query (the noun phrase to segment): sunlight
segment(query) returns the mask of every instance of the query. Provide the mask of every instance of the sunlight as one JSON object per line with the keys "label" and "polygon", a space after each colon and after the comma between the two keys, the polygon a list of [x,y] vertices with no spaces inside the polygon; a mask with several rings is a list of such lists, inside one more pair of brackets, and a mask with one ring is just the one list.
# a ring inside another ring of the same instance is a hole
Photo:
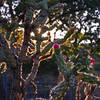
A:
{"label": "sunlight", "polygon": [[40,35],[41,31],[41,27],[38,28],[38,32]]}

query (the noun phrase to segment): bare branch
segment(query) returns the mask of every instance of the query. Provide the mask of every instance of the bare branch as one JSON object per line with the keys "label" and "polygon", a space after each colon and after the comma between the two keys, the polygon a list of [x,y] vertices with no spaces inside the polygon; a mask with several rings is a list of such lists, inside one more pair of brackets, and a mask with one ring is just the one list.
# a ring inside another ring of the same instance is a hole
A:
{"label": "bare branch", "polygon": [[39,59],[40,61],[48,58],[51,57],[52,53],[52,49],[50,52],[50,54],[43,56]]}
{"label": "bare branch", "polygon": [[22,62],[26,63],[33,59],[36,55],[38,53],[35,52],[33,53],[31,53],[33,54],[27,57],[24,57],[22,60]]}
{"label": "bare branch", "polygon": [[0,7],[2,7],[5,1],[6,0],[0,0]]}
{"label": "bare branch", "polygon": [[48,43],[42,51],[41,54],[42,55],[46,54],[52,47],[54,43],[53,42],[49,42],[51,43]]}
{"label": "bare branch", "polygon": [[37,92],[37,85],[32,81],[31,80],[31,85],[35,88],[34,93],[36,96]]}
{"label": "bare branch", "polygon": [[74,32],[75,28],[73,28],[69,30],[66,34],[63,39],[60,39],[53,42],[55,43],[61,44],[64,43]]}
{"label": "bare branch", "polygon": [[34,80],[37,74],[39,65],[39,55],[38,53],[34,59],[34,64],[33,69],[30,75],[26,80],[24,87],[25,90],[28,86],[29,86],[31,81]]}
{"label": "bare branch", "polygon": [[0,46],[1,52],[0,53],[4,53],[0,55],[5,56],[2,58],[4,58],[8,66],[10,65],[10,67],[14,67],[12,68],[16,67],[16,60],[12,54],[8,41],[4,38],[3,33],[0,33]]}
{"label": "bare branch", "polygon": [[18,59],[18,61],[22,62],[22,58],[24,58],[26,56],[27,48],[29,44],[28,43],[30,39],[30,30],[31,32],[30,27],[30,23],[26,18],[26,21],[24,25],[25,32],[24,33],[24,41],[22,45],[22,46]]}

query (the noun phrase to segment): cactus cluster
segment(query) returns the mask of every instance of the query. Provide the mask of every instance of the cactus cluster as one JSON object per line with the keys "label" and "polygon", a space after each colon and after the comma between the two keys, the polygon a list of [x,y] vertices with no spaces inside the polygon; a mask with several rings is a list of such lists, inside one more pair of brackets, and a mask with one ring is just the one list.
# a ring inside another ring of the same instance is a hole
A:
{"label": "cactus cluster", "polygon": [[[87,50],[84,50],[86,49],[80,51],[77,55],[69,57],[69,62],[73,63],[72,64],[71,66],[70,64],[70,70],[67,69],[69,69],[68,64],[69,63],[65,62],[61,51],[60,48],[60,46],[57,46],[60,44],[56,45],[58,44],[54,44],[54,48],[56,60],[56,64],[57,62],[59,72],[62,73],[62,74],[64,78],[64,80],[63,80],[56,86],[52,89],[50,95],[52,99],[49,100],[63,100],[64,94],[66,94],[66,93],[69,87],[70,88],[74,88],[76,89],[78,85],[80,88],[79,84],[80,82],[84,82],[92,84],[100,84],[100,83],[97,79],[96,76],[91,76],[91,72],[89,72],[89,66],[92,66],[90,65],[95,63],[95,62],[93,58],[91,59]],[[63,85],[63,90],[62,87],[62,83]],[[60,97],[61,99],[58,98]],[[72,66],[74,67],[71,67]]]}
{"label": "cactus cluster", "polygon": [[[74,2],[70,3],[67,3],[67,1],[51,0],[1,0],[0,3],[0,8],[3,6],[4,2],[9,5],[8,6],[9,10],[6,11],[6,6],[4,12],[4,15],[0,9],[0,28],[4,28],[6,34],[4,34],[0,33],[0,63],[2,62],[6,62],[8,70],[7,71],[11,70],[12,80],[12,93],[8,94],[12,96],[7,97],[7,98],[11,97],[11,100],[15,99],[18,100],[22,100],[25,96],[24,97],[27,88],[31,85],[35,87],[34,80],[37,74],[39,66],[39,64],[42,58],[48,57],[48,55],[47,55],[51,49],[54,49],[54,53],[58,67],[59,74],[60,73],[62,73],[63,80],[53,88],[51,89],[50,94],[50,100],[62,100],[67,91],[70,87],[72,88],[76,88],[80,81],[80,80],[86,82],[94,84],[96,83],[100,84],[100,83],[96,78],[95,76],[91,76],[91,72],[89,66],[94,64],[95,63],[94,59],[90,59],[88,52],[85,50],[80,51],[77,55],[73,55],[69,58],[68,62],[65,61],[63,56],[60,44],[67,43],[76,35],[75,43],[77,44],[78,41],[76,33],[76,27],[73,28],[73,25],[69,23],[72,21],[73,24],[75,24],[77,20],[80,22],[85,23],[85,19],[87,22],[86,18],[84,18],[89,16],[84,16],[78,20],[78,14],[77,12],[78,10],[81,6],[78,7],[78,2],[71,0]],[[55,28],[58,30],[62,30],[66,31],[66,33],[63,39],[54,40],[52,43],[50,40],[50,35],[49,33],[48,37],[43,37],[44,32],[49,32],[53,30]],[[30,60],[30,65],[33,65],[31,72],[27,78],[22,77],[22,66],[23,66],[29,62]],[[17,44],[14,48],[14,42],[18,42],[18,40],[20,40],[20,46],[17,47]],[[2,72],[4,68],[4,64],[0,64],[0,73]],[[81,12],[87,12],[86,8],[88,8],[88,6],[84,5],[82,6],[86,7],[84,11]],[[47,41],[46,46],[42,46],[43,41],[44,42]],[[12,39],[14,34],[15,36],[14,37],[19,38],[21,38],[17,40],[15,38],[14,40]],[[23,27],[24,32],[19,32],[21,27],[22,29]],[[72,15],[72,11],[74,13],[74,7],[77,6],[75,10],[75,14],[73,14]],[[31,32],[33,32],[35,36],[30,36]],[[35,41],[35,45],[33,46],[31,41]],[[75,19],[75,23],[73,18],[69,18],[73,16],[74,15]],[[79,10],[79,15],[84,15],[84,13],[81,14]],[[79,1],[79,4],[84,4],[83,2],[81,3]],[[89,12],[90,12],[91,8],[89,8]],[[17,36],[20,33],[20,37]],[[29,48],[29,44],[32,45]],[[17,34],[15,34],[16,32],[18,30]],[[94,19],[93,17],[93,21],[94,23]],[[77,34],[79,33],[81,32],[77,32]],[[58,23],[61,22],[61,24]],[[90,24],[90,19],[89,22]],[[10,42],[7,41],[9,40]],[[32,51],[31,53],[29,52]]]}

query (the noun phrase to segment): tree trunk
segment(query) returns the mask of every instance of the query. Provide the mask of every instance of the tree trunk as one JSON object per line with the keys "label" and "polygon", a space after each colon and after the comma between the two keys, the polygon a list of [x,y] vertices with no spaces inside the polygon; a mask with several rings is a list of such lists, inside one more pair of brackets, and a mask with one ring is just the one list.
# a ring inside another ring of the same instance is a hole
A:
{"label": "tree trunk", "polygon": [[19,74],[18,69],[13,69],[15,70],[8,70],[4,73],[0,75],[0,100],[24,100],[23,97],[24,99],[24,94],[22,86],[23,86],[23,82],[22,81],[19,77],[18,72]]}
{"label": "tree trunk", "polygon": [[10,100],[24,100],[22,89],[21,84],[22,84],[20,80],[16,79],[13,79],[12,91],[11,92],[10,96]]}
{"label": "tree trunk", "polygon": [[13,70],[13,74],[12,72],[13,76],[12,85],[12,89],[10,97],[10,100],[24,100],[24,96],[23,85],[24,84],[22,79],[21,76],[21,72],[22,74],[21,69],[21,63],[19,66],[17,63],[17,67],[14,69]]}
{"label": "tree trunk", "polygon": [[13,78],[11,72],[12,74],[11,70],[7,70],[6,72],[0,75],[0,100],[10,100],[11,89],[12,87],[12,80]]}

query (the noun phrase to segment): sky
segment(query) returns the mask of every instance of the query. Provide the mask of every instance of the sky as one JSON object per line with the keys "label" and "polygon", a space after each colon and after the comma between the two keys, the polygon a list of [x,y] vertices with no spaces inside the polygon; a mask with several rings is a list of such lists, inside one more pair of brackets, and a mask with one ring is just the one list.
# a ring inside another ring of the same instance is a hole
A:
{"label": "sky", "polygon": [[[59,39],[63,38],[66,32],[67,31],[61,32],[63,31],[59,30],[56,32],[55,38],[61,38]],[[4,12],[6,11],[7,13],[9,11],[8,6],[7,4],[3,4],[5,5],[5,10],[2,6],[1,9],[1,11]],[[55,40],[54,39],[54,34],[56,30],[57,29],[54,29],[50,32],[51,38],[52,36],[51,41]],[[97,24],[93,23],[90,25],[94,25],[96,26],[92,28],[92,32],[95,32],[96,28],[96,27],[100,24],[96,23]],[[78,28],[80,28],[80,25],[77,21],[76,26]],[[85,31],[84,28],[83,30],[82,28],[81,33],[83,33],[84,35]],[[84,16],[87,16],[88,12],[86,12],[85,11]],[[43,35],[44,37],[48,35],[45,35],[48,33],[44,33]],[[14,9],[16,5],[13,5],[13,9]],[[11,16],[9,15],[5,16],[7,15],[4,16],[9,17]],[[88,26],[87,29],[89,29]],[[99,15],[99,17],[100,17],[100,16]],[[100,38],[100,35],[99,36]]]}

